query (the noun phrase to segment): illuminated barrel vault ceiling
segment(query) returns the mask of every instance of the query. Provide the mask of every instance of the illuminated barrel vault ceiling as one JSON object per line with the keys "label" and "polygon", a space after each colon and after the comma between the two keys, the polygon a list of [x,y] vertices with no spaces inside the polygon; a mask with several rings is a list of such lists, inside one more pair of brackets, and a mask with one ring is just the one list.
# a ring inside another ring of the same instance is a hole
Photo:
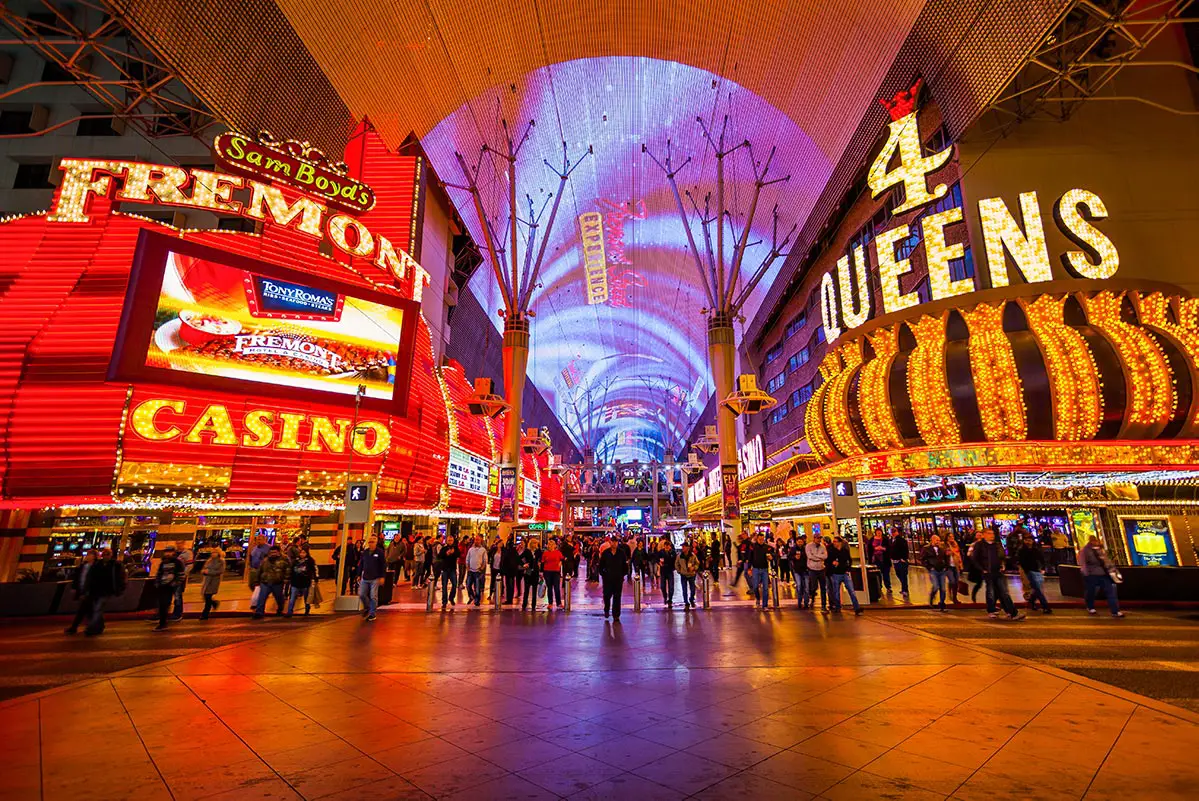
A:
{"label": "illuminated barrel vault ceiling", "polygon": [[[440,179],[461,182],[455,150],[474,163],[482,143],[500,144],[499,118],[538,124],[521,154],[517,192],[540,208],[558,180],[541,162],[561,163],[563,140],[574,156],[591,145],[595,152],[572,177],[547,252],[540,288],[535,294],[530,374],[567,426],[578,429],[575,409],[587,411],[581,388],[595,386],[594,414],[604,430],[600,453],[607,459],[652,458],[677,439],[710,397],[702,292],[695,280],[683,230],[662,172],[640,151],[643,143],[661,157],[670,138],[677,161],[693,158],[678,180],[701,200],[715,185],[714,161],[703,146],[697,116],[717,131],[727,114],[729,142],[749,138],[759,161],[777,146],[771,174],[792,178],[763,192],[752,240],[766,240],[747,254],[746,267],[755,268],[770,246],[770,208],[778,203],[782,232],[803,224],[922,8],[925,0],[809,0],[805,3],[650,0],[274,0],[249,0],[259,19],[234,5],[198,0],[190,6],[200,19],[239,15],[248,25],[218,42],[189,27],[185,38],[191,55],[207,48],[270,39],[298,70],[313,61],[353,119],[368,117],[393,147],[411,133],[419,137]],[[610,287],[607,302],[589,306],[584,287],[579,215],[604,214]],[[743,226],[752,181],[748,153],[742,151],[730,169],[729,205],[736,230]],[[498,229],[505,225],[507,185],[497,166],[483,176],[484,196]],[[490,311],[499,307],[491,271],[479,269],[470,287]],[[178,0],[126,0],[152,26],[152,14],[179,13]],[[482,241],[480,225],[465,193],[449,190],[478,243]],[[162,28],[156,42],[167,49],[185,33]],[[671,408],[663,388],[674,386],[685,407]],[[743,312],[751,319],[761,298],[754,298]],[[296,38],[305,52],[291,53]],[[764,294],[773,273],[755,294]]]}

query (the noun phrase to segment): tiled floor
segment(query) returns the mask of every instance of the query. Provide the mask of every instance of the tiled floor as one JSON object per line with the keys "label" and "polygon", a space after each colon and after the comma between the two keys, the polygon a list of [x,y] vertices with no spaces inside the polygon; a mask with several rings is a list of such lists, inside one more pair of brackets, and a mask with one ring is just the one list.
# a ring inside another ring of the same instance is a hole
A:
{"label": "tiled floor", "polygon": [[591,614],[556,615],[384,614],[372,625],[352,617],[194,655],[0,707],[0,799],[271,799],[275,798],[678,799],[1047,798],[1194,798],[1199,781],[1199,717],[1007,658],[871,620],[727,609],[708,613],[626,614],[618,625]]}

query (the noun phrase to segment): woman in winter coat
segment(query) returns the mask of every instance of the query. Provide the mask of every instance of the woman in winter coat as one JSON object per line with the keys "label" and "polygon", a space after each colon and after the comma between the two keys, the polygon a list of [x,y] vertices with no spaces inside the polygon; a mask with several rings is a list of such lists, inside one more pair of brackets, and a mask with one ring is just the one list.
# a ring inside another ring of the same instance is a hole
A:
{"label": "woman in winter coat", "polygon": [[219,602],[214,598],[218,592],[223,574],[226,568],[225,555],[219,547],[214,547],[201,569],[202,579],[201,591],[204,599],[204,607],[199,619],[207,620],[212,610],[219,608]]}

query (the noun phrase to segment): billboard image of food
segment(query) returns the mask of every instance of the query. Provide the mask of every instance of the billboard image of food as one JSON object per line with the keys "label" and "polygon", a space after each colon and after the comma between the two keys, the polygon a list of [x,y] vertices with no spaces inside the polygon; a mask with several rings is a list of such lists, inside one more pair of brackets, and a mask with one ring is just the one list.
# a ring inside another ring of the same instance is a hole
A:
{"label": "billboard image of food", "polygon": [[367,398],[392,399],[394,388],[405,310],[332,291],[259,274],[203,258],[172,251],[168,253],[145,361],[146,367],[304,389],[354,395],[361,384]]}

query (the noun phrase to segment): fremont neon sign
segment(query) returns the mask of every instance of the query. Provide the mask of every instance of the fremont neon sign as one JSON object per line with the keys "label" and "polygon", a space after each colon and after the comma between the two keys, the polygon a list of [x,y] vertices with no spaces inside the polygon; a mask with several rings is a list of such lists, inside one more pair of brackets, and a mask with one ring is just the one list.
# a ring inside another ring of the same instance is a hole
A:
{"label": "fremont neon sign", "polygon": [[[386,236],[373,234],[362,222],[347,214],[331,212],[324,202],[302,195],[290,202],[280,189],[270,184],[242,177],[205,170],[127,161],[67,158],[60,162],[64,177],[47,221],[58,223],[80,223],[90,221],[89,202],[92,197],[112,198],[117,201],[197,208],[215,212],[239,215],[248,219],[290,228],[318,240],[324,240],[345,254],[368,259],[400,281],[414,275],[412,299],[420,302],[429,275],[404,249],[395,247]],[[239,190],[249,195],[245,200],[233,200],[233,193]],[[122,186],[113,193],[119,178]]]}
{"label": "fremont neon sign", "polygon": [[[878,234],[870,245],[881,286],[882,309],[875,309],[868,282],[870,259],[866,247],[859,246],[840,258],[835,269],[822,276],[820,290],[823,326],[828,342],[880,315],[912,308],[921,302],[917,292],[900,292],[900,278],[913,270],[909,258],[896,258],[896,246],[912,237],[913,224],[903,224]],[[946,164],[952,155],[952,146],[926,157],[921,146],[915,103],[920,84],[884,103],[894,117],[888,128],[888,137],[869,170],[867,180],[874,198],[895,187],[903,186],[904,200],[892,210],[898,214],[924,206],[946,196],[949,187],[939,183],[929,192],[928,176]],[[1034,191],[1019,195],[1019,214],[1014,215],[1002,198],[984,198],[977,203],[985,249],[986,273],[991,288],[1010,285],[1009,260],[1026,283],[1053,281],[1040,200]],[[1120,258],[1112,241],[1092,224],[1109,216],[1106,206],[1096,194],[1077,187],[1062,194],[1053,205],[1053,217],[1058,229],[1079,248],[1059,255],[1065,271],[1074,278],[1104,279],[1116,274]],[[963,208],[955,207],[920,219],[920,240],[924,244],[931,300],[941,300],[977,291],[982,271],[956,281],[951,275],[950,262],[964,257],[964,244],[947,244],[945,228],[964,221]]]}

